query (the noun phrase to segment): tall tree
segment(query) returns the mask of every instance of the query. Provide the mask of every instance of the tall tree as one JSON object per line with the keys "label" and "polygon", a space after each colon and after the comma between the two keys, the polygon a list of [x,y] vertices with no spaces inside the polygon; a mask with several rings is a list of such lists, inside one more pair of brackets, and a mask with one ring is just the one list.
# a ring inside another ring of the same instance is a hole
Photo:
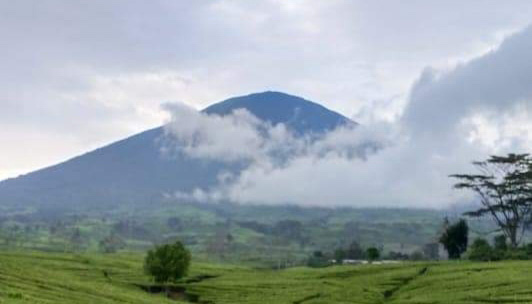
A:
{"label": "tall tree", "polygon": [[352,241],[348,248],[346,252],[346,257],[349,259],[363,259],[365,254],[363,249],[358,242],[354,241]]}
{"label": "tall tree", "polygon": [[455,188],[462,189],[469,189],[475,192],[479,196],[482,207],[476,210],[466,213],[466,215],[474,217],[480,217],[486,215],[490,215],[495,221],[502,232],[508,239],[512,248],[517,247],[520,242],[526,226],[530,221],[532,208],[532,159],[529,154],[509,154],[505,156],[492,156],[484,161],[478,161],[473,163],[480,173],[476,174],[458,174],[450,176],[461,180],[455,184]]}
{"label": "tall tree", "polygon": [[461,219],[457,222],[455,224],[449,225],[446,218],[445,224],[446,228],[440,238],[440,243],[442,243],[448,253],[449,259],[459,259],[462,254],[466,251],[468,243],[468,226],[465,220]]}
{"label": "tall tree", "polygon": [[380,258],[380,253],[378,249],[374,247],[368,247],[366,251],[366,255],[369,261],[374,261]]}

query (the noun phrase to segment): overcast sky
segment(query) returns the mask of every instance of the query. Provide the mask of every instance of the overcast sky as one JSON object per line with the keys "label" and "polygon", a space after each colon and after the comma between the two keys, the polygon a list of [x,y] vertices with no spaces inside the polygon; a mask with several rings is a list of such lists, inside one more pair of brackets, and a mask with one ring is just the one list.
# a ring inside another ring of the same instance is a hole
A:
{"label": "overcast sky", "polygon": [[[529,68],[532,36],[525,28],[532,22],[532,1],[287,1],[281,0],[243,1],[108,1],[49,1],[0,0],[0,180],[52,164],[145,129],[162,124],[168,116],[161,108],[162,103],[179,101],[198,109],[232,96],[267,90],[285,91],[315,101],[367,125],[402,122],[422,137],[428,121],[437,113],[433,136],[449,136],[450,126],[465,122],[459,113],[470,113],[468,123],[477,126],[476,132],[463,134],[497,150],[499,146],[529,149],[532,139],[527,104],[530,100],[531,73],[521,67]],[[507,52],[498,52],[499,47],[508,36],[515,40]],[[478,85],[471,94],[463,94],[462,82]],[[500,85],[515,68],[517,80]],[[424,141],[418,149],[434,149],[434,142]],[[490,107],[479,116],[473,109]],[[493,115],[502,109],[505,114],[494,120]],[[467,157],[476,155],[467,148]],[[453,153],[466,153],[458,148]]]}

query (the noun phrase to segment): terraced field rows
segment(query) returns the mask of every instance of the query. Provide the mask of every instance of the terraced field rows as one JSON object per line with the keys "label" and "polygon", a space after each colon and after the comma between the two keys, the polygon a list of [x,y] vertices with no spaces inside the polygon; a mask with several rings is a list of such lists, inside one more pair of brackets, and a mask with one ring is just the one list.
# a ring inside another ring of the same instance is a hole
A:
{"label": "terraced field rows", "polygon": [[166,298],[160,287],[155,285],[142,272],[142,254],[84,255],[4,252],[0,254],[0,303],[181,303],[192,302],[221,304],[246,303],[293,303],[297,304],[340,303],[378,304],[391,303],[417,304],[426,303],[458,304],[481,303],[532,303],[532,262],[470,263],[466,262],[412,263],[385,265],[339,266],[317,269],[301,267],[278,271],[238,266],[202,263],[194,263],[189,278],[173,287],[172,299]]}
{"label": "terraced field rows", "polygon": [[101,303],[179,303],[160,296],[147,293],[136,287],[132,284],[138,281],[142,282],[148,280],[142,274],[141,266],[137,257],[131,259],[127,256],[113,257],[85,256],[65,254],[52,254],[2,253],[0,257],[0,303]]}

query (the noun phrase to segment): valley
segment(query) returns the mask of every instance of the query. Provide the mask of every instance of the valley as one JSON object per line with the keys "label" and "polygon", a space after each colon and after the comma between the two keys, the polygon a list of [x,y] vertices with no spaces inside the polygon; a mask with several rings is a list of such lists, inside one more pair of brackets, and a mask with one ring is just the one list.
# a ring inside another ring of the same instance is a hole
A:
{"label": "valley", "polygon": [[[414,209],[377,209],[331,208],[302,208],[295,206],[241,206],[217,204],[188,204],[170,202],[160,205],[139,209],[119,208],[107,210],[36,212],[29,209],[4,209],[0,218],[0,248],[4,250],[19,249],[55,252],[112,252],[131,251],[144,252],[156,244],[181,240],[197,256],[216,262],[238,262],[269,267],[283,267],[306,264],[307,258],[316,250],[332,253],[335,248],[348,247],[354,240],[365,247],[375,246],[384,252],[394,251],[408,253],[421,252],[425,244],[434,243],[443,222],[444,212],[432,210]],[[488,223],[478,222],[477,226],[481,228]]]}

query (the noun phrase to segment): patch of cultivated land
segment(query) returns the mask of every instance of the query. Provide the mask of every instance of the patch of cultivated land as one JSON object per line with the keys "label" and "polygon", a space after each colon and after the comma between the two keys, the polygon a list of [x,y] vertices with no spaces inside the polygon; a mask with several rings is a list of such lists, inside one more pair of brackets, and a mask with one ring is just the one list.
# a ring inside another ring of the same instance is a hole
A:
{"label": "patch of cultivated land", "polygon": [[301,267],[278,271],[239,266],[194,263],[189,277],[173,288],[171,294],[175,299],[167,299],[159,286],[154,285],[142,272],[142,254],[136,254],[65,254],[2,252],[0,256],[0,303],[185,303],[189,301],[204,303],[315,303],[516,303],[532,303],[532,263],[523,261],[488,263],[454,262],[428,263],[410,263],[390,265],[337,266],[319,269],[313,269]]}
{"label": "patch of cultivated land", "polygon": [[62,254],[5,252],[0,254],[0,303],[177,303],[159,296],[147,293],[138,288],[134,284],[148,281],[148,278],[143,276],[139,255],[84,255]]}

